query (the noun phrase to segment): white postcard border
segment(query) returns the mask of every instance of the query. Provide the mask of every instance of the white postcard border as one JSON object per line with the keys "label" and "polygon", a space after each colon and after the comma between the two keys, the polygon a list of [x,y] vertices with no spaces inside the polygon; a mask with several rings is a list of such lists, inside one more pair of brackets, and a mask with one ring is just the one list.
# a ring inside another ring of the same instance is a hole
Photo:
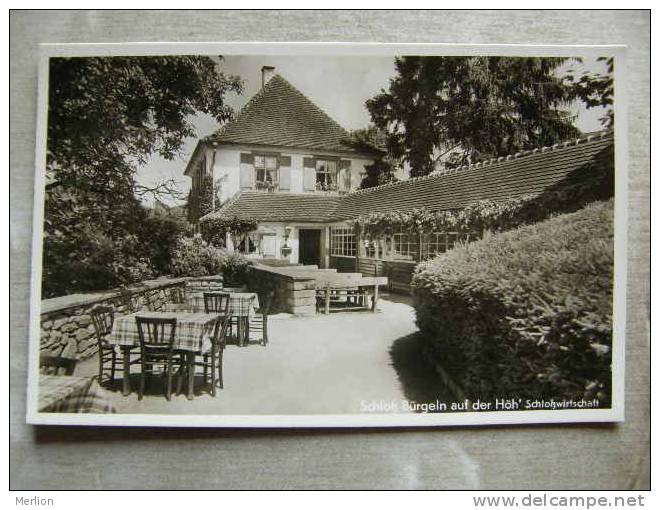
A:
{"label": "white postcard border", "polygon": [[[462,426],[556,423],[624,422],[625,384],[625,356],[628,210],[627,116],[626,47],[621,45],[563,45],[387,43],[303,42],[139,42],[91,44],[86,43],[42,44],[39,67],[34,191],[28,375],[26,420],[28,424],[43,425],[274,428],[393,427]],[[42,413],[37,411],[42,261],[48,93],[48,59],[57,56],[172,55],[197,55],[283,55],[384,56],[409,55],[568,56],[611,56],[615,57],[614,76],[615,90],[614,108],[616,121],[614,129],[615,151],[615,241],[612,370],[612,409],[588,409],[426,413],[395,414],[263,415],[82,414]]]}

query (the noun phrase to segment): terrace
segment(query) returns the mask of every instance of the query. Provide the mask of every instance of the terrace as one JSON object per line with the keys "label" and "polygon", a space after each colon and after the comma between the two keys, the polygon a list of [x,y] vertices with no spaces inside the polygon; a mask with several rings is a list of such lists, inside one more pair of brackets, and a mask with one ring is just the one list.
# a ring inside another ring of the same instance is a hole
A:
{"label": "terrace", "polygon": [[[385,294],[379,299],[371,293],[365,293],[369,306],[342,307],[350,300],[350,293],[362,284],[360,275],[339,273],[307,267],[270,267],[256,266],[251,273],[262,283],[270,277],[279,284],[279,292],[289,291],[288,298],[275,293],[267,324],[267,343],[255,337],[255,331],[247,331],[245,341],[240,341],[236,331],[228,335],[223,353],[223,388],[216,388],[214,396],[202,369],[193,369],[191,392],[188,377],[174,375],[171,401],[165,398],[165,379],[163,370],[146,379],[143,398],[139,398],[140,364],[131,365],[129,378],[118,366],[113,382],[99,378],[99,353],[95,346],[97,342],[89,318],[90,311],[113,302],[115,327],[109,337],[126,328],[126,324],[135,321],[130,309],[139,308],[138,316],[165,315],[184,320],[191,310],[178,311],[171,299],[175,289],[199,290],[201,284],[211,289],[219,288],[220,280],[176,279],[145,282],[129,292],[71,296],[46,301],[43,307],[41,351],[79,359],[71,378],[93,382],[84,399],[93,400],[82,412],[109,411],[124,414],[320,414],[360,413],[368,402],[388,402],[419,397],[427,398],[428,388],[442,388],[437,375],[421,358],[416,343],[414,313],[409,297]],[[284,310],[305,311],[310,306],[299,302],[310,298],[295,296],[294,288],[309,290],[312,302],[317,299],[315,290],[307,289],[310,282],[326,290],[320,296],[318,313],[292,313]],[[325,314],[323,298],[332,286],[332,314]],[[249,289],[228,289],[236,296],[250,295]],[[134,343],[130,351],[134,359],[139,357],[139,350]],[[368,279],[368,288],[378,289],[378,283]],[[60,406],[41,411],[70,411]],[[117,349],[117,361],[127,354]],[[53,381],[53,377],[42,374],[41,379]]]}
{"label": "terrace", "polygon": [[[228,345],[224,354],[224,388],[213,398],[205,389],[195,393],[194,401],[187,400],[184,394],[173,395],[170,402],[162,396],[162,386],[153,385],[141,401],[135,392],[122,397],[121,381],[117,381],[113,391],[107,391],[118,413],[224,415],[229,414],[319,414],[360,413],[362,401],[398,401],[416,396],[435,375],[428,371],[411,369],[411,363],[423,363],[407,353],[407,344],[414,341],[411,336],[416,330],[413,309],[405,298],[386,296],[379,301],[379,313],[341,313],[311,317],[296,317],[290,314],[274,314],[269,321],[269,344],[265,347],[253,344],[242,348],[235,345]],[[92,377],[98,369],[97,358],[93,357],[79,364],[75,373]]]}

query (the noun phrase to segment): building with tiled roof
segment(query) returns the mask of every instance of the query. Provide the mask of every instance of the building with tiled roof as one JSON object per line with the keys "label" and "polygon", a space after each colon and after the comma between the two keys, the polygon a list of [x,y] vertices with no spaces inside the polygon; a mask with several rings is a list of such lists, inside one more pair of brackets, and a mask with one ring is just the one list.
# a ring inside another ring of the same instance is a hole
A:
{"label": "building with tiled roof", "polygon": [[569,183],[574,184],[581,179],[588,180],[591,176],[591,170],[613,164],[613,137],[611,131],[598,134],[549,147],[541,148],[429,175],[357,191],[344,197],[334,214],[335,219],[350,219],[367,214],[394,210],[405,211],[422,208],[433,210],[458,210],[480,200],[502,201],[507,199],[540,194],[554,186]]}
{"label": "building with tiled roof", "polygon": [[264,87],[244,106],[234,121],[228,123],[215,133],[208,137],[208,141],[224,144],[235,144],[308,149],[336,152],[347,156],[358,155],[356,151],[345,143],[349,133],[303,94],[281,76],[276,74],[269,78],[265,67]]}
{"label": "building with tiled roof", "polygon": [[[250,243],[243,243],[242,248],[252,247],[263,256],[267,256],[260,247],[266,242],[274,257],[280,257],[280,250],[285,244],[292,248],[291,261],[317,264],[322,267],[334,267],[343,270],[366,272],[378,272],[381,266],[379,260],[370,260],[369,250],[358,242],[348,224],[350,220],[373,213],[393,211],[409,211],[422,208],[434,211],[458,210],[481,200],[501,201],[524,196],[536,196],[582,184],[589,186],[598,176],[613,174],[614,160],[614,143],[612,132],[604,132],[548,147],[541,148],[425,176],[343,194],[273,193],[247,190],[236,193],[233,198],[207,217],[226,217],[253,218],[259,222],[259,229],[252,236]],[[416,262],[424,250],[417,240],[408,239],[406,249],[393,243],[387,254],[407,264]],[[386,247],[375,249],[377,259]],[[410,272],[412,265],[404,270]]]}
{"label": "building with tiled roof", "polygon": [[[278,218],[279,223],[293,220],[316,224],[325,220],[339,197],[359,188],[367,166],[373,163],[375,154],[358,151],[345,143],[349,133],[326,113],[273,69],[265,65],[262,69],[262,89],[250,99],[233,120],[224,125],[215,133],[199,141],[187,165],[185,174],[192,179],[190,207],[192,218],[197,217],[196,202],[204,187],[212,182],[219,191],[214,197],[228,213],[239,215],[252,215],[261,218]],[[263,256],[278,257],[283,226],[279,226],[262,228],[253,241],[245,241],[248,250],[258,249]],[[309,262],[318,260],[319,233],[315,228],[302,229],[294,231],[302,240],[309,239],[309,253],[298,254],[297,247],[293,255]]]}
{"label": "building with tiled roof", "polygon": [[254,219],[261,222],[275,221],[282,222],[297,222],[325,223],[334,219],[337,208],[343,198],[339,195],[304,193],[267,193],[260,191],[243,191],[225,203],[220,210],[208,216],[213,217],[236,217],[242,219]]}

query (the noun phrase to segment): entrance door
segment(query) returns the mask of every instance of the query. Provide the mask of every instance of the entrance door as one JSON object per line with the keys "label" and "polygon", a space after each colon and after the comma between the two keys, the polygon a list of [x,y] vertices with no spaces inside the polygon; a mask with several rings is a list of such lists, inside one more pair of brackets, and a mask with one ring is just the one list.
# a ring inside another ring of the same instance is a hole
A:
{"label": "entrance door", "polygon": [[304,265],[315,265],[320,266],[320,250],[321,230],[305,229],[299,229],[299,262]]}

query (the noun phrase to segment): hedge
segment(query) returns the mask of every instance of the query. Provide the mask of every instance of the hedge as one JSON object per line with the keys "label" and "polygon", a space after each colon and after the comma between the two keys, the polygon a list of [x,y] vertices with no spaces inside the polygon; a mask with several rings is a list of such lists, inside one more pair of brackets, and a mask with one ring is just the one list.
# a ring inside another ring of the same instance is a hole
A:
{"label": "hedge", "polygon": [[418,266],[413,277],[412,285],[418,325],[426,341],[428,356],[450,373],[471,398],[492,399],[496,398],[599,399],[602,407],[610,404],[611,377],[613,255],[613,200],[596,202],[576,212],[555,217],[543,222],[488,236],[481,240],[460,246]]}
{"label": "hedge", "polygon": [[234,285],[238,286],[246,283],[250,265],[249,260],[241,254],[228,252],[209,244],[199,234],[191,237],[183,237],[179,239],[174,249],[170,266],[171,274],[176,277],[191,276],[202,276],[222,274],[227,285]]}

